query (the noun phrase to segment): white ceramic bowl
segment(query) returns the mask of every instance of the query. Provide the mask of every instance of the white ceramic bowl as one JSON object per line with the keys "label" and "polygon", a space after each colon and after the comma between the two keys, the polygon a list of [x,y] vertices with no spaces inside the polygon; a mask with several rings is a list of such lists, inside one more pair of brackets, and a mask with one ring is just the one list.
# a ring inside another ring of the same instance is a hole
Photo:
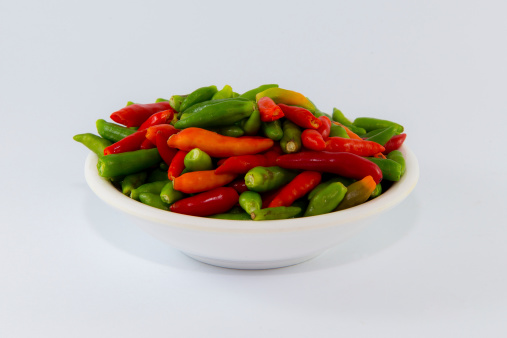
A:
{"label": "white ceramic bowl", "polygon": [[403,177],[380,196],[359,206],[333,213],[303,218],[255,222],[213,219],[177,214],[147,206],[124,195],[113,187],[109,181],[99,176],[96,168],[97,156],[91,152],[85,163],[85,178],[91,189],[105,202],[129,215],[136,224],[148,233],[178,249],[194,259],[217,266],[242,269],[262,269],[283,267],[303,262],[318,255],[327,249],[347,239],[361,231],[365,226],[375,220],[376,216],[398,204],[408,196],[418,182],[419,168],[415,155],[404,145],[401,149],[406,161],[406,171]]}

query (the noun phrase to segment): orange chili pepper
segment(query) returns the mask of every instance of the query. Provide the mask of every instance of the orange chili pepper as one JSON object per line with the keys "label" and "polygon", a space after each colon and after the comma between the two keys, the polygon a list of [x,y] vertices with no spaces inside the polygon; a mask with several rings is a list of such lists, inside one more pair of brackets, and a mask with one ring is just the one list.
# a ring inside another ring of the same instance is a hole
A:
{"label": "orange chili pepper", "polygon": [[225,157],[256,154],[265,151],[273,146],[274,141],[268,138],[256,137],[252,136],[232,137],[224,136],[211,131],[199,128],[191,127],[183,130],[176,134],[171,136],[168,141],[168,146],[187,151],[198,148],[205,152],[212,157]]}
{"label": "orange chili pepper", "polygon": [[177,177],[173,181],[173,185],[175,190],[180,191],[184,193],[197,193],[206,191],[220,187],[226,185],[231,182],[235,179],[237,175],[233,174],[215,174],[215,170],[207,170],[205,171],[201,171],[189,172]]}
{"label": "orange chili pepper", "polygon": [[372,176],[366,176],[361,180],[351,184],[347,188],[347,192],[342,200],[335,210],[336,211],[346,209],[363,203],[367,201],[371,194],[374,190],[376,186],[376,183]]}

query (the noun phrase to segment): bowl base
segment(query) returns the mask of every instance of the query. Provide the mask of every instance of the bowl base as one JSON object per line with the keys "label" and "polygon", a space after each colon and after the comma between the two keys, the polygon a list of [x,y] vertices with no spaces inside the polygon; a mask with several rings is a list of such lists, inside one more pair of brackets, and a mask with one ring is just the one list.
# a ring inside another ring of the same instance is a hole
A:
{"label": "bowl base", "polygon": [[225,268],[250,270],[269,269],[279,268],[286,267],[302,263],[316,257],[326,250],[323,250],[312,254],[300,257],[280,260],[266,261],[245,261],[227,260],[210,258],[183,252],[187,256],[201,262],[212,265]]}

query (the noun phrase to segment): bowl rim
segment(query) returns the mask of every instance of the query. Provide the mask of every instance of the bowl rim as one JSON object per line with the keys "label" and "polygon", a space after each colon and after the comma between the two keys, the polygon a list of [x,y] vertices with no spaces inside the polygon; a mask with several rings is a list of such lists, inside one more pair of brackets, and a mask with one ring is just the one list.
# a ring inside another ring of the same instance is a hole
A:
{"label": "bowl rim", "polygon": [[396,182],[385,192],[376,198],[360,205],[348,209],[316,216],[279,220],[272,220],[259,222],[249,221],[227,220],[185,215],[166,211],[149,206],[132,199],[119,191],[109,181],[99,175],[96,167],[98,159],[97,155],[92,152],[87,156],[84,169],[86,182],[94,193],[106,203],[130,215],[170,227],[176,227],[182,229],[215,232],[254,233],[272,233],[308,230],[340,225],[361,220],[388,210],[403,201],[415,187],[419,178],[419,164],[415,155],[405,144],[399,149],[405,157],[406,170],[400,181]]}

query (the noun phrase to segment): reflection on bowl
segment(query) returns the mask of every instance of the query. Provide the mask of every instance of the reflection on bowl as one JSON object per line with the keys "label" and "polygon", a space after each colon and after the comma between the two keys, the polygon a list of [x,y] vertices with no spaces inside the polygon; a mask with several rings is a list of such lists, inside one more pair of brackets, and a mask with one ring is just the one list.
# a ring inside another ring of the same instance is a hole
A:
{"label": "reflection on bowl", "polygon": [[401,149],[406,161],[406,171],[403,177],[380,196],[359,206],[333,213],[303,218],[255,222],[214,219],[177,214],[147,206],[122,194],[107,180],[99,176],[96,168],[97,156],[90,152],[85,164],[85,178],[90,187],[103,201],[127,214],[137,225],[155,237],[166,242],[193,258],[206,263],[223,267],[243,269],[262,269],[283,267],[303,262],[317,256],[327,249],[355,235],[370,223],[375,221],[377,215],[394,207],[406,198],[414,188],[419,178],[419,167],[416,157],[405,144]]}

